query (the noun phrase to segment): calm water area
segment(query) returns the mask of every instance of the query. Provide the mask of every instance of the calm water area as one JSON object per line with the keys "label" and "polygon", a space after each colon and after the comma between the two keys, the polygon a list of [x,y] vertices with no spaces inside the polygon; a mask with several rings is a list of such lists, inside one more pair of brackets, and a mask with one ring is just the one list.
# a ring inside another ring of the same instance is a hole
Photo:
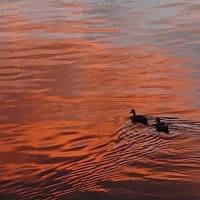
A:
{"label": "calm water area", "polygon": [[[15,200],[63,200],[68,199],[79,200],[86,199],[98,200],[102,199],[115,200],[200,200],[200,0],[194,0],[43,0],[0,0],[0,200]],[[136,109],[137,113],[147,115],[150,125],[132,124],[129,118],[132,107]],[[153,126],[156,116],[168,123],[170,134],[158,133]]]}

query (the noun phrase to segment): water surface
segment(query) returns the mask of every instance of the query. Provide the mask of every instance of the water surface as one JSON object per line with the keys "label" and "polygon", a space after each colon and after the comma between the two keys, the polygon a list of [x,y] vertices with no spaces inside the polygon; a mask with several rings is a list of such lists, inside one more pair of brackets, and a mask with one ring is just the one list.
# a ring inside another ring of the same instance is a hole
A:
{"label": "water surface", "polygon": [[[136,1],[119,0],[115,1],[78,0],[62,1],[47,0],[43,1],[23,0],[16,1],[0,0],[0,135],[0,177],[0,199],[7,199],[158,199],[200,199],[200,193],[200,105],[199,101],[200,95],[200,67],[199,63],[200,41],[200,23],[199,19],[200,7],[199,1],[144,0]],[[133,125],[128,118],[131,107],[135,109],[140,113],[146,114],[149,119],[149,126],[144,126],[139,124]],[[155,122],[156,115],[169,124],[170,135],[157,133],[151,125]]]}

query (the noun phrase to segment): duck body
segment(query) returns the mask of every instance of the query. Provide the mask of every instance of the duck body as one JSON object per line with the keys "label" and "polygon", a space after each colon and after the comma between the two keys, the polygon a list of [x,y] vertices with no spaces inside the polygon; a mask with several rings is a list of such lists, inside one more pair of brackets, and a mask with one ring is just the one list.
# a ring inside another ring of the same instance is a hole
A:
{"label": "duck body", "polygon": [[132,115],[130,118],[133,124],[134,123],[141,123],[145,125],[149,124],[148,123],[148,120],[146,116],[140,115],[136,115],[136,113],[134,109],[133,110],[132,108],[131,113],[133,113],[133,117]]}
{"label": "duck body", "polygon": [[156,128],[157,132],[162,132],[169,133],[168,125],[166,123],[162,122],[160,122],[160,118],[158,116],[156,119],[157,125],[156,123]]}

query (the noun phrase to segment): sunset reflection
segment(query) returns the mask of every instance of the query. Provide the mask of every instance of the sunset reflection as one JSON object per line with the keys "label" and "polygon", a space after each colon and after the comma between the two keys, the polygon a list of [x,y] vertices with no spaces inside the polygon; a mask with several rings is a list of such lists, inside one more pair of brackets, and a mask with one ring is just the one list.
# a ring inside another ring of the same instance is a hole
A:
{"label": "sunset reflection", "polygon": [[[165,199],[198,199],[200,196],[198,188],[200,184],[200,156],[199,139],[200,124],[199,119],[200,111],[199,96],[199,58],[197,54],[199,46],[198,3],[194,1],[188,2],[171,2],[117,1],[98,2],[94,0],[90,1],[28,1],[21,0],[16,2],[0,2],[0,93],[0,122],[1,138],[0,165],[1,163],[0,199],[96,199],[97,195],[102,195],[102,199],[150,199],[154,198]],[[146,115],[149,121],[148,127],[142,124],[132,124],[128,116],[133,107],[140,114]],[[157,115],[169,125],[170,135],[156,132],[154,124]],[[188,191],[181,189],[187,187]]]}

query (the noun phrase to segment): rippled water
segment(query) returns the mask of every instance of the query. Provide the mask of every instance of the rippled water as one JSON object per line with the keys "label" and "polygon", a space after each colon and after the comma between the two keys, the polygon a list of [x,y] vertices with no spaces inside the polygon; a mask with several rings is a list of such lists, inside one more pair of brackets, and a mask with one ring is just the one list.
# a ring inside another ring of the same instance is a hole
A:
{"label": "rippled water", "polygon": [[[112,1],[80,0],[59,1],[49,0],[42,1],[34,0],[21,0],[17,1],[1,0],[0,5],[0,143],[0,199],[137,199],[200,199],[200,90],[200,56],[200,2],[196,0],[185,1],[157,0]],[[132,124],[128,117],[131,108],[136,108],[137,112],[146,114],[149,119],[149,125]],[[155,121],[156,115],[169,124],[170,135],[162,133],[157,133],[152,125]]]}

